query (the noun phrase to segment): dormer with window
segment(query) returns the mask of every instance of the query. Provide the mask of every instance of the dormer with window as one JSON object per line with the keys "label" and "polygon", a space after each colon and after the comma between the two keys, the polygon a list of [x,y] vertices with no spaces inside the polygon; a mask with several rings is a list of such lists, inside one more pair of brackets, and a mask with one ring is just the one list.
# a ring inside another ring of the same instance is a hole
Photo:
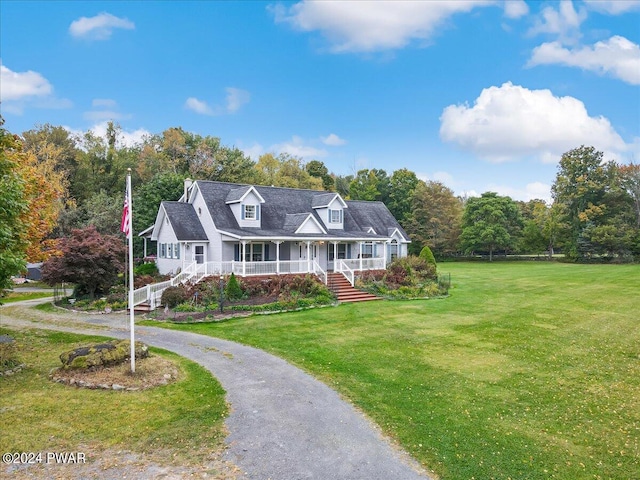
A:
{"label": "dormer with window", "polygon": [[227,196],[226,203],[231,209],[238,223],[241,228],[261,228],[261,206],[265,201],[254,186],[241,186],[231,190]]}
{"label": "dormer with window", "polygon": [[322,220],[326,228],[334,230],[338,229],[343,230],[344,228],[344,210],[347,206],[346,202],[342,199],[340,195],[336,193],[324,193],[314,196],[312,206]]}

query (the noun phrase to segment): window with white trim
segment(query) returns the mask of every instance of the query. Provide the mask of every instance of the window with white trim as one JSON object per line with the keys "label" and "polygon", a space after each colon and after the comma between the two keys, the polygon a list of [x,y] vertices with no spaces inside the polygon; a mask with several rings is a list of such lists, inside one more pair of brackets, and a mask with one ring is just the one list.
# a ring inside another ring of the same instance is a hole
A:
{"label": "window with white trim", "polygon": [[340,209],[336,210],[330,209],[329,212],[329,223],[343,223],[343,210]]}
{"label": "window with white trim", "polygon": [[256,215],[256,210],[255,205],[244,205],[244,218],[247,220],[251,220],[255,219]]}

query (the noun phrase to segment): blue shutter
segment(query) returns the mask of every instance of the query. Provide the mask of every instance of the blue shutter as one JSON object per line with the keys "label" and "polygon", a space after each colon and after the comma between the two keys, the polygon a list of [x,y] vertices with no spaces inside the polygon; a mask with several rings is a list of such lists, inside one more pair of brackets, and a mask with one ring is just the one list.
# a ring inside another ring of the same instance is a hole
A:
{"label": "blue shutter", "polygon": [[176,242],[174,251],[175,253],[175,258],[180,259],[180,244]]}
{"label": "blue shutter", "polygon": [[264,247],[264,261],[268,261],[269,259],[269,244],[265,244]]}
{"label": "blue shutter", "polygon": [[255,208],[256,208],[256,220],[260,220],[260,215],[261,205],[259,204],[257,204]]}
{"label": "blue shutter", "polygon": [[343,223],[344,219],[343,215],[343,211],[342,209],[338,211],[341,213],[339,213],[340,223]]}
{"label": "blue shutter", "polygon": [[234,260],[236,261],[240,261],[240,245],[238,244],[234,244]]}
{"label": "blue shutter", "polygon": [[244,204],[241,204],[241,219],[244,220],[245,218],[245,208]]}

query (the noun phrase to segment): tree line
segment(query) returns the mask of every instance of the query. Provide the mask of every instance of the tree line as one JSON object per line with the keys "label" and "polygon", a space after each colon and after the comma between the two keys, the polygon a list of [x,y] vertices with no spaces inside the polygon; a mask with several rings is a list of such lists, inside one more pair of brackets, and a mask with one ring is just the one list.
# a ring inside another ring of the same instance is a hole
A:
{"label": "tree line", "polygon": [[[428,245],[438,258],[476,253],[492,256],[496,253],[549,254],[560,251],[571,259],[608,258],[631,260],[640,258],[640,166],[632,163],[625,165],[603,160],[603,154],[592,147],[581,146],[562,155],[552,189],[553,203],[540,200],[522,202],[487,191],[479,197],[462,198],[441,182],[420,180],[413,171],[403,168],[390,173],[380,169],[363,169],[348,175],[335,175],[319,160],[304,161],[292,155],[265,153],[255,162],[237,147],[222,145],[220,138],[195,134],[176,127],[146,137],[136,145],[125,145],[119,125],[109,123],[104,138],[90,131],[77,136],[60,126],[42,125],[18,134],[8,131],[0,124],[0,166],[2,201],[0,208],[0,279],[16,272],[25,260],[36,262],[57,254],[56,239],[69,236],[74,229],[92,226],[101,234],[118,234],[127,168],[132,170],[134,214],[134,232],[140,232],[153,224],[161,200],[176,200],[182,195],[184,178],[335,191],[346,199],[382,201],[412,238],[410,249],[415,254]],[[141,255],[141,243],[136,243],[136,254]]]}

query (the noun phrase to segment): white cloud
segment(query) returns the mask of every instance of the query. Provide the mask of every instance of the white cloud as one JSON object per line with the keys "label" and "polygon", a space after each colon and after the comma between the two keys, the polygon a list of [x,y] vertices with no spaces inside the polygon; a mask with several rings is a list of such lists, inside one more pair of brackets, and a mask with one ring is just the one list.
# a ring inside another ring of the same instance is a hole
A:
{"label": "white cloud", "polygon": [[352,2],[303,0],[288,8],[280,4],[271,8],[277,23],[286,23],[301,31],[318,31],[330,42],[330,49],[333,53],[356,52],[374,52],[402,48],[416,40],[424,44],[440,31],[444,22],[455,13],[468,12],[475,8],[496,3],[492,0],[426,1],[364,1]]}
{"label": "white cloud", "polygon": [[198,99],[194,97],[189,97],[186,101],[184,105],[186,109],[191,110],[199,114],[206,115],[214,115],[214,112],[210,106],[205,102]]}
{"label": "white cloud", "polygon": [[327,145],[332,146],[338,146],[345,145],[347,142],[343,139],[338,136],[338,135],[332,133],[325,137],[321,137],[322,142]]}
{"label": "white cloud", "polygon": [[540,199],[545,201],[550,204],[552,200],[551,193],[551,186],[540,182],[532,182],[534,183],[529,183],[522,189],[515,188],[510,186],[496,185],[494,184],[490,185],[486,191],[492,191],[497,193],[502,196],[508,196],[514,200],[524,201],[527,202],[531,200]]}
{"label": "white cloud", "polygon": [[533,35],[543,33],[557,35],[565,42],[569,42],[573,41],[580,36],[579,28],[582,23],[587,17],[586,9],[582,8],[576,11],[571,0],[561,0],[558,10],[550,6],[543,8],[540,19],[539,17],[528,33]]}
{"label": "white cloud", "polygon": [[608,74],[634,85],[640,84],[640,46],[621,36],[614,36],[605,41],[598,42],[591,47],[587,46],[571,50],[563,47],[557,42],[545,43],[535,48],[529,61],[528,66],[548,64],[558,64],[576,67],[602,74]]}
{"label": "white cloud", "polygon": [[114,100],[110,99],[101,99],[97,98],[92,100],[92,106],[95,107],[114,108],[117,104],[118,103]]}
{"label": "white cloud", "polygon": [[623,14],[635,10],[640,10],[640,0],[584,0],[585,4],[592,10],[613,15]]}
{"label": "white cloud", "polygon": [[307,145],[301,137],[297,136],[293,136],[291,140],[278,144],[272,146],[269,150],[278,152],[279,153],[287,153],[293,156],[299,157],[306,160],[308,160],[326,157],[328,153],[326,150],[316,148],[310,145]]}
{"label": "white cloud", "polygon": [[69,28],[69,32],[73,37],[80,38],[86,38],[92,40],[106,40],[110,38],[114,29],[118,28],[131,30],[136,28],[134,23],[125,18],[120,18],[108,13],[104,12],[96,16],[92,17],[82,17],[72,22]]}
{"label": "white cloud", "polygon": [[123,113],[117,111],[118,105],[116,101],[111,99],[94,99],[92,102],[92,106],[98,109],[84,112],[83,117],[88,120],[93,122],[114,121],[132,118],[132,115]]}
{"label": "white cloud", "polygon": [[504,11],[505,16],[508,18],[516,19],[528,14],[529,12],[529,8],[527,4],[524,0],[505,0]]}
{"label": "white cloud", "polygon": [[243,146],[241,140],[236,143],[238,147],[243,153],[254,161],[258,161],[259,157],[265,153],[265,149],[261,144],[255,143],[248,147]]}
{"label": "white cloud", "polygon": [[247,104],[250,100],[250,93],[244,90],[232,87],[227,87],[226,90],[227,94],[226,101],[226,112],[231,114],[239,110],[243,105]]}
{"label": "white cloud", "polygon": [[[140,144],[145,138],[151,136],[150,132],[143,128],[132,131],[127,131],[120,129],[116,140],[116,144],[119,148],[124,146],[131,147]],[[89,130],[95,135],[106,139],[106,136],[108,121],[103,121],[92,126]],[[64,128],[71,134],[78,137],[82,137],[84,135],[85,131],[73,129],[65,125]]]}
{"label": "white cloud", "polygon": [[0,102],[27,99],[31,97],[39,97],[49,95],[53,92],[53,88],[49,81],[40,74],[33,71],[19,72],[15,72],[0,63]]}
{"label": "white cloud", "polygon": [[190,96],[186,101],[184,107],[197,113],[203,115],[214,116],[226,114],[234,114],[244,105],[250,101],[250,93],[244,90],[232,87],[227,87],[226,90],[227,94],[225,107],[220,105],[212,107],[206,102]]}
{"label": "white cloud", "polygon": [[83,117],[87,120],[94,122],[98,122],[106,120],[109,121],[109,120],[113,121],[132,118],[132,114],[125,114],[112,110],[94,110],[90,111],[84,112]]}
{"label": "white cloud", "polygon": [[443,141],[456,143],[463,148],[491,161],[498,162],[518,159],[524,157],[536,157],[543,161],[557,161],[562,153],[583,144],[592,145],[606,153],[626,151],[628,147],[606,117],[590,117],[582,101],[569,96],[556,98],[550,90],[531,90],[508,82],[499,87],[494,86],[484,89],[471,107],[467,105],[451,105],[445,108],[440,118],[441,122],[440,135]]}

